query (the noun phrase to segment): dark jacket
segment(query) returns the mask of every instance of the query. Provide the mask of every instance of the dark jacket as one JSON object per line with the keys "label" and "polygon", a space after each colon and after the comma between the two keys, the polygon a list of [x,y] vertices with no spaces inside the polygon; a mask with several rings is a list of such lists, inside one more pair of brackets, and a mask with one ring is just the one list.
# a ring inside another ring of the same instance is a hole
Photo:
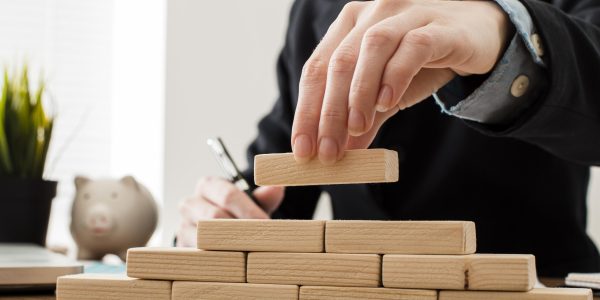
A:
{"label": "dark jacket", "polygon": [[[564,276],[568,272],[600,272],[600,258],[596,248],[586,233],[586,201],[589,177],[589,166],[600,164],[600,27],[600,0],[558,0],[550,4],[534,0],[523,0],[544,42],[545,50],[544,59],[548,67],[548,87],[529,109],[509,126],[498,128],[468,122],[442,114],[432,99],[400,112],[385,124],[371,147],[394,149],[400,154],[400,181],[392,184],[379,184],[288,188],[284,201],[274,217],[307,219],[312,217],[317,200],[322,191],[330,193],[335,219],[428,220],[473,220],[477,224],[478,253],[531,253],[536,255],[539,276]],[[277,65],[280,96],[273,109],[259,124],[259,135],[249,148],[248,157],[251,167],[254,154],[289,151],[291,127],[298,94],[298,85],[302,66],[346,1],[327,1],[305,0],[295,2],[292,11],[286,41]]]}

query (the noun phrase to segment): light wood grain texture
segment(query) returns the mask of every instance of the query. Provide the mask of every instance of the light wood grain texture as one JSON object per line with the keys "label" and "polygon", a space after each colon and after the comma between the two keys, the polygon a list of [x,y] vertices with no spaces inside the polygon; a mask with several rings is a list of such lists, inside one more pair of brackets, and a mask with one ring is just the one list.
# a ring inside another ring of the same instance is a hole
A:
{"label": "light wood grain texture", "polygon": [[157,248],[147,247],[145,248],[132,248],[128,250],[127,257],[127,275],[131,277],[147,279],[174,280],[206,281],[217,282],[245,282],[245,253],[241,252],[213,251],[206,251],[189,248]]}
{"label": "light wood grain texture", "polygon": [[240,300],[293,300],[298,299],[298,286],[294,285],[259,284],[239,283],[196,282],[195,282],[177,281],[173,283],[173,289],[172,300],[194,300],[198,299],[211,300],[229,300],[233,299]]}
{"label": "light wood grain texture", "polygon": [[361,149],[359,150],[346,150],[343,158],[332,165],[323,165],[317,158],[302,164],[296,162],[292,153],[265,154],[255,156],[254,169],[255,183],[260,186],[265,185],[282,185],[287,186],[310,185],[343,184],[387,182],[396,182],[398,178],[398,157],[395,151],[383,149]]}
{"label": "light wood grain texture", "polygon": [[537,288],[527,292],[504,292],[482,291],[440,291],[439,296],[439,300],[522,300],[592,300],[592,293],[590,289],[558,288]]}
{"label": "light wood grain texture", "polygon": [[532,289],[537,281],[535,261],[535,257],[531,255],[503,254],[478,254],[467,256],[468,272],[468,290],[521,291],[527,291]]}
{"label": "light wood grain texture", "polygon": [[471,255],[384,255],[382,266],[382,279],[384,287],[403,288],[459,290],[524,291],[530,291],[536,282],[535,258],[531,255],[505,254],[473,254]]}
{"label": "light wood grain texture", "polygon": [[339,253],[367,253],[390,254],[470,254],[475,252],[476,248],[475,223],[464,221],[336,221],[326,221],[325,246],[326,252]]}
{"label": "light wood grain texture", "polygon": [[257,251],[286,252],[324,252],[324,240],[325,222],[316,220],[263,220],[215,219],[213,220],[204,220],[198,222],[198,233],[197,240],[198,248],[209,250]]}
{"label": "light wood grain texture", "polygon": [[342,254],[320,253],[287,253],[265,252],[253,252],[248,254],[247,277],[248,283],[261,283],[334,286],[377,287],[380,283],[381,260],[379,255],[369,254]]}
{"label": "light wood grain texture", "polygon": [[437,300],[437,291],[425,290],[403,289],[376,288],[354,287],[336,287],[314,286],[302,286],[300,289],[300,300],[362,300],[366,299],[379,300]]}
{"label": "light wood grain texture", "polygon": [[466,262],[462,256],[442,255],[383,255],[382,276],[383,286],[393,288],[437,289],[454,289],[461,290],[466,288]]}
{"label": "light wood grain texture", "polygon": [[167,300],[171,299],[171,281],[167,281],[145,280],[129,278],[124,275],[77,274],[59,277],[57,283],[56,296],[58,300],[103,300],[107,299],[116,300]]}

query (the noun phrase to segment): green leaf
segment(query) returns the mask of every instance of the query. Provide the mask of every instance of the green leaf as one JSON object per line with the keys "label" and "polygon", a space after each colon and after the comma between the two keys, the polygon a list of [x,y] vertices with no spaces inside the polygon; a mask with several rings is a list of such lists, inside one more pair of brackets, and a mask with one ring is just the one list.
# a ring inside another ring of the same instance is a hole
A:
{"label": "green leaf", "polygon": [[0,175],[4,176],[12,174],[13,169],[10,157],[10,153],[5,132],[5,113],[9,95],[10,93],[10,86],[8,78],[8,73],[6,69],[4,72],[4,78],[2,90],[2,96],[0,100]]}
{"label": "green leaf", "polygon": [[53,120],[46,115],[42,101],[46,89],[43,80],[35,93],[30,90],[27,65],[22,68],[21,74],[11,78],[6,70],[4,76],[4,83],[0,105],[0,175],[27,178],[42,178],[53,127]]}

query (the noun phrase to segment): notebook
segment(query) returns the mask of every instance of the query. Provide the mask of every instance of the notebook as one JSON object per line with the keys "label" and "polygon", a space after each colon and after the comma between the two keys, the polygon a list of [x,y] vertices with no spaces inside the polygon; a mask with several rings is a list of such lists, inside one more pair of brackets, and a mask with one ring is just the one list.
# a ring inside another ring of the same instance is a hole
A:
{"label": "notebook", "polygon": [[57,277],[69,274],[75,274],[83,272],[83,266],[75,261],[70,259],[63,255],[52,252],[40,246],[31,244],[4,244],[0,243],[0,290],[31,290],[54,289]]}
{"label": "notebook", "polygon": [[599,297],[600,293],[600,273],[569,273],[565,281],[566,286],[573,287],[577,287],[590,288],[594,290],[594,295]]}

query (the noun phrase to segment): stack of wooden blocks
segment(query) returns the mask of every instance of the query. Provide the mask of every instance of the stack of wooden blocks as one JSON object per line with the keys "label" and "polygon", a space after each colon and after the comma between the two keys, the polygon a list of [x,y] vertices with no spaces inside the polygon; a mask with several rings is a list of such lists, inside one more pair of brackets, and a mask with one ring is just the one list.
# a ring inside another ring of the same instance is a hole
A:
{"label": "stack of wooden blocks", "polygon": [[[128,251],[126,276],[79,275],[60,277],[57,286],[57,295],[60,300],[83,299],[169,299],[177,300],[206,299],[300,299],[304,300],[329,299],[466,300],[470,299],[503,300],[514,299],[537,300],[592,300],[592,294],[590,289],[533,288],[536,282],[535,260],[532,255],[476,254],[475,224],[471,222],[453,221],[352,221],[280,220],[208,220],[198,222],[197,249],[169,248],[133,248]],[[346,150],[344,158],[332,166],[325,166],[315,160],[305,164],[296,163],[291,153],[260,155],[255,158],[255,179],[257,185],[307,185],[391,182],[398,180],[398,161],[396,152],[383,149]]]}
{"label": "stack of wooden blocks", "polygon": [[209,220],[198,222],[198,249],[184,248],[133,248],[129,250],[127,260],[127,276],[75,275],[58,278],[57,299],[171,299],[175,300],[202,299],[406,299],[432,300],[501,299],[551,300],[555,299],[582,300],[592,299],[591,289],[534,288],[536,281],[535,260],[532,255],[486,254],[474,254],[476,249],[475,224],[471,222],[453,221],[347,221],[283,220]]}

